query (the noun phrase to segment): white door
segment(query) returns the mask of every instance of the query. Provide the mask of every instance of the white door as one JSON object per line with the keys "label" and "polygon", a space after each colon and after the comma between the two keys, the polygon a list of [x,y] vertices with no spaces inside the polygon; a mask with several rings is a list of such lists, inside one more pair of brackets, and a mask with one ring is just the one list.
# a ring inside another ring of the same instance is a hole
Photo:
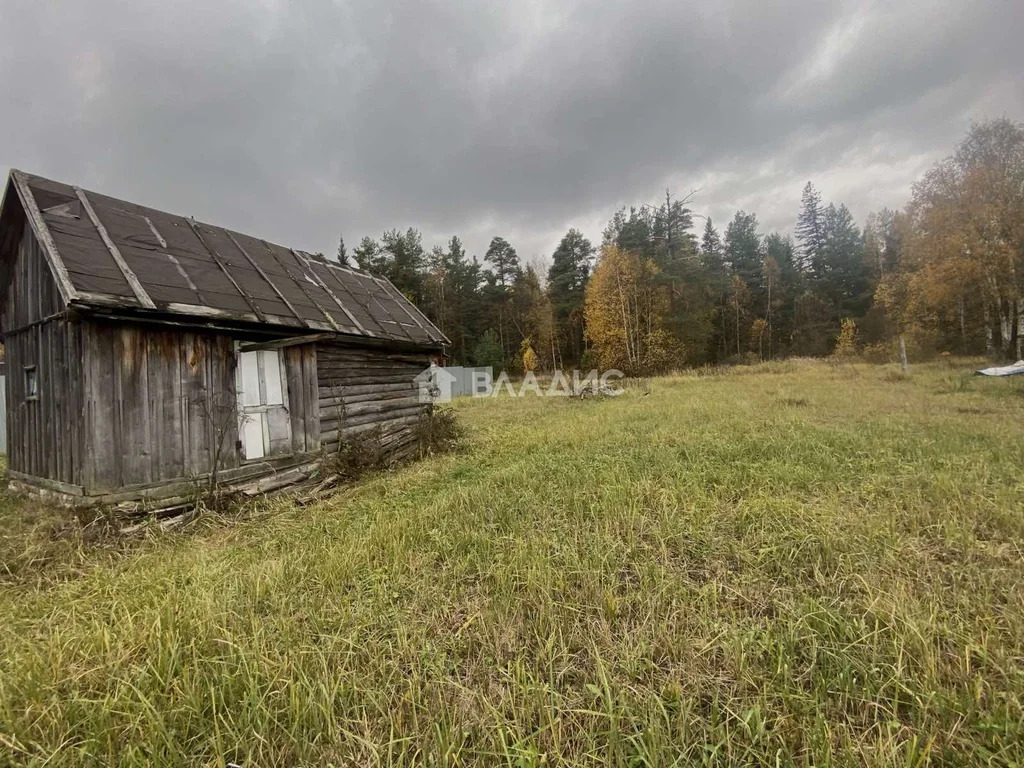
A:
{"label": "white door", "polygon": [[290,420],[287,405],[287,385],[278,350],[259,350],[238,353],[238,406],[240,421],[239,433],[245,458],[252,459],[291,452]]}

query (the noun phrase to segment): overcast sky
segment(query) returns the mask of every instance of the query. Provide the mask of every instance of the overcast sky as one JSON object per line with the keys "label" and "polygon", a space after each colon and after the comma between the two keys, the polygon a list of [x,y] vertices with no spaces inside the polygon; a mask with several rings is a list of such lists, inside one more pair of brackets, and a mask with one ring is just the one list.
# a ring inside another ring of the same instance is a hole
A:
{"label": "overcast sky", "polygon": [[350,246],[389,227],[419,227],[428,247],[456,233],[480,256],[495,233],[509,238],[524,260],[547,256],[567,228],[576,225],[597,242],[605,222],[621,204],[657,201],[667,186],[680,195],[699,188],[692,207],[724,227],[737,207],[756,212],[764,230],[792,231],[802,185],[812,179],[829,201],[846,202],[859,222],[877,207],[903,205],[913,180],[950,150],[974,119],[1003,116],[1024,120],[1024,1],[956,0],[949,2],[560,2],[251,0],[169,2],[0,0],[0,173],[12,166],[313,251],[334,252],[340,231]]}

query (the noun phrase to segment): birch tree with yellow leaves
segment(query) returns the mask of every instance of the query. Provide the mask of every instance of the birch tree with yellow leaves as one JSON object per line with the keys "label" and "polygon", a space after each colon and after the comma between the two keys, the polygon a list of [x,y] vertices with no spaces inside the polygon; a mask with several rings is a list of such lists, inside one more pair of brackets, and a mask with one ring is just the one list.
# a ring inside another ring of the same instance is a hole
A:
{"label": "birch tree with yellow leaves", "polygon": [[974,125],[952,155],[932,168],[913,188],[913,199],[907,209],[908,229],[896,274],[882,276],[875,298],[913,334],[934,338],[941,347],[957,346],[965,351],[978,351],[983,338],[985,351],[995,355],[997,344],[1000,356],[1021,358],[1024,341],[1024,125],[1001,119]]}
{"label": "birch tree with yellow leaves", "polygon": [[585,299],[586,335],[600,366],[605,369],[617,369],[631,375],[645,375],[665,370],[678,355],[677,344],[663,326],[669,307],[669,298],[656,279],[658,268],[653,260],[644,258],[635,252],[606,244],[602,249],[599,261],[586,288]]}

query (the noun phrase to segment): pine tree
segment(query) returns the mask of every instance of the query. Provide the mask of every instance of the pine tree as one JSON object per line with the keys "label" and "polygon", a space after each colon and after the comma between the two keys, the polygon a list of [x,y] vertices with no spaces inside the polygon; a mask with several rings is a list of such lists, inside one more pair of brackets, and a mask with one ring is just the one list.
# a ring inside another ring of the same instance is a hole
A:
{"label": "pine tree", "polygon": [[649,207],[631,207],[628,212],[623,208],[615,213],[603,233],[603,246],[614,245],[620,249],[641,255],[646,258],[655,258],[655,215]]}
{"label": "pine tree", "polygon": [[654,214],[650,236],[655,245],[654,261],[664,270],[671,272],[674,264],[683,261],[696,252],[697,248],[696,238],[691,231],[693,226],[693,213],[685,204],[685,200],[672,200],[670,192],[666,191],[665,203],[660,206]]}
{"label": "pine tree", "polygon": [[696,238],[692,232],[693,216],[683,200],[673,200],[670,192],[666,191],[665,202],[656,209],[644,208],[645,213],[651,214],[649,239],[650,257],[659,268],[655,276],[655,283],[667,299],[668,308],[664,321],[665,329],[679,342],[678,346],[692,362],[701,362],[710,332],[710,308],[703,287],[704,277],[699,258]]}
{"label": "pine tree", "polygon": [[492,267],[496,282],[502,289],[510,288],[520,268],[518,256],[514,248],[503,237],[494,237],[491,242],[485,254],[485,259]]}
{"label": "pine tree", "polygon": [[421,302],[423,293],[423,268],[427,262],[422,243],[422,237],[418,230],[410,228],[403,233],[396,229],[387,231],[382,235],[381,248],[385,256],[385,265],[384,274],[398,289],[415,303]]}
{"label": "pine tree", "polygon": [[487,318],[483,306],[483,299],[481,291],[483,280],[481,267],[476,257],[468,258],[459,238],[453,237],[449,243],[448,256],[453,274],[453,289],[459,303],[459,329],[457,333],[462,339],[460,360],[468,362],[470,347],[473,341],[480,338],[486,327]]}
{"label": "pine tree", "polygon": [[578,229],[572,228],[563,237],[552,256],[552,264],[548,272],[548,283],[553,296],[568,299],[577,296],[581,297],[588,277],[595,249],[588,239]]}
{"label": "pine tree", "polygon": [[552,263],[547,276],[548,290],[557,327],[558,346],[571,361],[578,362],[583,354],[584,336],[583,319],[584,293],[594,253],[594,247],[580,231],[573,228],[567,232],[552,255]]}
{"label": "pine tree", "polygon": [[353,250],[354,257],[360,269],[376,274],[382,274],[386,265],[381,251],[380,244],[372,238],[364,236],[361,240],[359,245]]}
{"label": "pine tree", "polygon": [[515,365],[516,352],[518,347],[517,332],[513,325],[513,309],[511,305],[512,289],[521,272],[518,256],[514,248],[503,237],[493,237],[483,259],[491,266],[482,291],[482,303],[488,316],[487,327],[496,330],[504,361]]}
{"label": "pine tree", "polygon": [[706,221],[700,248],[700,262],[704,275],[704,283],[709,299],[715,302],[720,302],[728,291],[729,285],[729,271],[725,261],[724,247],[720,236],[710,217]]}

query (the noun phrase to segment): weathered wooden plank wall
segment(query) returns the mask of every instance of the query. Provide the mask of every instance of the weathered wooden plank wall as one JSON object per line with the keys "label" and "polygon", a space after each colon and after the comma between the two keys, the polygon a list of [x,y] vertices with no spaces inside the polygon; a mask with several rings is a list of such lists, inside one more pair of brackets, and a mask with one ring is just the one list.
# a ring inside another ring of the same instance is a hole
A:
{"label": "weathered wooden plank wall", "polygon": [[237,420],[231,417],[235,397],[234,352],[231,338],[223,334],[194,332],[120,323],[85,321],[83,325],[84,348],[86,449],[84,481],[88,494],[110,491],[128,486],[147,485],[210,472],[217,438],[223,440],[220,469],[238,467]]}
{"label": "weathered wooden plank wall", "polygon": [[61,311],[63,304],[51,271],[40,246],[30,228],[25,227],[19,243],[14,275],[9,286],[3,321],[4,332],[15,331],[30,324],[40,322]]}
{"label": "weathered wooden plank wall", "polygon": [[348,346],[329,342],[319,342],[317,346],[317,369],[319,381],[320,441],[326,452],[336,452],[341,442],[365,432],[379,428],[381,442],[387,452],[394,454],[406,449],[414,438],[412,428],[428,407],[419,402],[417,385],[412,380],[430,365],[430,357],[426,354],[392,352]]}
{"label": "weathered wooden plank wall", "polygon": [[[213,468],[216,447],[221,440],[219,471],[238,467],[243,461],[238,445],[234,340],[229,335],[87,320],[83,325],[85,333],[87,463],[84,483],[89,494],[107,492],[129,486],[144,486],[208,474]],[[283,356],[292,436],[291,453],[308,453],[319,449],[316,352],[312,344],[288,348]]]}
{"label": "weathered wooden plank wall", "polygon": [[0,371],[4,371],[0,376],[0,453],[6,456],[7,452],[7,433],[6,384],[6,367],[0,367]]}
{"label": "weathered wooden plank wall", "polygon": [[[77,486],[81,484],[79,465],[82,453],[80,421],[81,403],[81,378],[77,369],[81,354],[80,326],[62,313],[63,305],[48,264],[31,230],[25,226],[19,245],[4,312],[5,356],[8,365],[7,404],[9,420],[8,466],[10,470]],[[30,399],[27,393],[27,368],[34,368],[38,395]]]}
{"label": "weathered wooden plank wall", "polygon": [[284,348],[282,357],[288,389],[287,398],[291,421],[292,449],[295,453],[320,451],[318,378],[317,369],[318,365],[316,345],[312,344],[304,344]]}

